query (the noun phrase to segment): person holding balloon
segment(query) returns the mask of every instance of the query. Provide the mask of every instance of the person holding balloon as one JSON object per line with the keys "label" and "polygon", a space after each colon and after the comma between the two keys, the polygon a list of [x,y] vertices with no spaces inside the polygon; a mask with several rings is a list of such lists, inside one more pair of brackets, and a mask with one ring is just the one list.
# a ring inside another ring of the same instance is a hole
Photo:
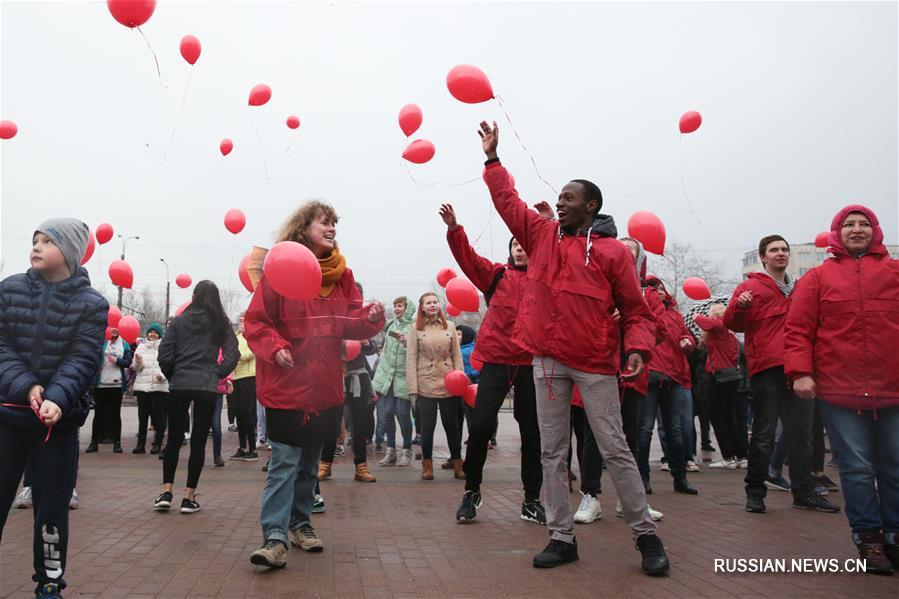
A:
{"label": "person holding balloon", "polygon": [[126,381],[125,371],[131,364],[133,356],[130,344],[123,339],[118,328],[111,326],[109,339],[105,343],[103,349],[103,360],[94,392],[95,401],[91,440],[85,453],[97,452],[99,443],[105,438],[112,438],[114,453],[122,453],[121,440],[121,407]]}
{"label": "person holding balloon", "polygon": [[454,323],[447,321],[441,309],[439,297],[433,293],[426,293],[420,297],[415,322],[407,338],[407,358],[406,367],[409,396],[420,405],[422,425],[421,445],[422,449],[422,480],[434,480],[432,456],[434,432],[436,428],[438,411],[447,439],[455,478],[465,479],[461,455],[461,432],[458,425],[459,395],[453,396],[446,387],[445,378],[451,371],[460,371],[464,369],[459,341]]}
{"label": "person holding balloon", "polygon": [[447,242],[456,261],[464,273],[484,295],[488,307],[472,355],[480,364],[477,396],[469,418],[469,435],[464,467],[466,487],[455,518],[461,523],[473,521],[481,504],[481,484],[490,441],[494,436],[498,413],[509,391],[514,388],[513,408],[521,439],[521,478],[524,495],[520,516],[521,520],[546,524],[546,512],[540,500],[543,476],[540,460],[540,430],[538,425],[532,361],[533,355],[516,344],[512,337],[527,279],[529,259],[521,244],[513,236],[508,245],[508,257],[505,264],[496,263],[478,254],[470,244],[464,229],[458,222],[453,206],[445,203],[439,212],[447,228]]}
{"label": "person holding balloon", "polygon": [[[528,257],[528,274],[512,339],[522,349],[532,354],[543,471],[543,487],[550,542],[533,560],[533,567],[550,568],[579,560],[568,486],[567,454],[570,443],[570,409],[573,387],[578,386],[591,427],[621,502],[624,519],[632,530],[646,575],[666,575],[671,566],[648,510],[640,473],[623,434],[619,396],[620,344],[624,345],[627,358],[623,379],[639,376],[652,354],[656,329],[652,314],[644,301],[631,254],[616,238],[613,218],[600,214],[602,195],[598,186],[585,179],[572,180],[561,189],[556,206],[559,221],[545,220],[520,199],[497,155],[498,128],[481,121],[479,133],[487,159],[484,177],[496,209]],[[619,325],[624,327],[624,337],[620,340]],[[616,309],[619,313],[619,322],[612,317]]]}
{"label": "person holding balloon", "polygon": [[308,552],[321,552],[324,547],[311,523],[319,461],[324,443],[333,440],[339,432],[345,396],[342,356],[345,339],[362,341],[377,335],[385,323],[383,304],[364,305],[353,275],[336,243],[337,214],[333,207],[318,200],[302,204],[285,222],[278,235],[278,244],[268,252],[260,279],[244,318],[244,334],[256,358],[257,396],[266,409],[267,433],[272,452],[261,502],[262,547],[252,553],[250,562],[272,568],[284,568],[289,544]]}
{"label": "person holding balloon", "polygon": [[64,588],[69,538],[69,505],[75,486],[78,452],[78,431],[89,414],[90,392],[99,368],[109,307],[108,302],[92,287],[88,273],[80,264],[88,245],[89,229],[83,222],[70,218],[54,218],[40,225],[32,234],[31,266],[26,273],[11,275],[0,282],[0,454],[4,459],[0,471],[0,537],[25,468],[29,465],[34,516],[33,563],[36,596],[59,597]]}

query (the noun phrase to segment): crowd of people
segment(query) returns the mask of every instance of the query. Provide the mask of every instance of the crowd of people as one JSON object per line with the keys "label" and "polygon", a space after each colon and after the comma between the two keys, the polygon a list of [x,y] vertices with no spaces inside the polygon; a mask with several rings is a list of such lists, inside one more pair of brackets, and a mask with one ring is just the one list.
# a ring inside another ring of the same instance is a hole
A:
{"label": "crowd of people", "polygon": [[[151,453],[162,459],[162,490],[152,503],[157,511],[172,509],[180,448],[191,447],[180,513],[200,511],[196,495],[211,433],[214,465],[222,467],[222,411],[239,439],[233,461],[256,462],[263,447],[270,450],[260,508],[261,546],[249,556],[252,564],[281,569],[291,546],[313,553],[325,549],[310,516],[325,509],[322,490],[345,446],[352,448],[355,481],[377,482],[368,457],[380,455],[379,467],[408,468],[420,460],[420,479],[434,480],[434,436],[439,415],[450,455],[440,466],[465,483],[454,519],[463,525],[475,522],[488,485],[483,468],[496,439],[498,416],[509,395],[520,435],[522,498],[520,519],[548,527],[549,544],[533,558],[533,567],[550,568],[579,560],[575,523],[587,524],[601,517],[601,480],[607,470],[618,498],[617,513],[631,530],[646,575],[666,575],[671,566],[658,532],[663,513],[650,507],[652,434],[657,429],[674,492],[694,496],[700,493],[687,477],[702,467],[745,471],[745,511],[762,515],[768,489],[791,492],[794,508],[832,513],[841,511],[826,495],[840,489],[855,545],[869,572],[888,574],[899,566],[899,357],[888,348],[899,332],[899,268],[886,252],[877,216],[863,205],[846,206],[831,221],[831,258],[796,281],[787,274],[791,245],[778,234],[759,241],[760,271],[749,275],[726,301],[685,315],[662,278],[647,272],[646,254],[639,240],[619,237],[612,217],[602,214],[603,197],[597,185],[579,178],[563,186],[555,207],[523,203],[497,154],[499,135],[496,124],[480,123],[486,183],[495,207],[512,234],[504,264],[479,256],[449,203],[440,208],[448,246],[460,269],[483,294],[487,309],[478,331],[447,318],[436,293],[394,299],[389,322],[382,303],[367,303],[336,241],[337,212],[325,202],[306,202],[287,218],[276,240],[303,243],[319,260],[323,281],[317,298],[302,301],[281,296],[262,275],[236,328],[229,320],[213,282],[198,282],[189,308],[165,325],[150,324],[134,349],[112,328],[106,338],[108,303],[94,288],[80,262],[88,243],[89,228],[77,219],[51,219],[34,231],[30,270],[0,282],[0,504],[3,525],[10,507],[34,507],[34,578],[38,597],[60,597],[69,544],[68,509],[77,505],[78,430],[94,410],[88,454],[108,443],[122,454],[122,397],[129,388],[138,400],[138,432],[133,454]],[[478,390],[472,407],[447,388],[447,374],[462,370]],[[839,487],[824,474],[825,434],[842,483]],[[575,511],[569,497],[578,479],[582,501]],[[712,430],[720,456],[712,462]],[[572,470],[572,453],[577,457],[579,477]],[[351,356],[349,339],[362,349]],[[789,460],[789,481],[781,468]]]}

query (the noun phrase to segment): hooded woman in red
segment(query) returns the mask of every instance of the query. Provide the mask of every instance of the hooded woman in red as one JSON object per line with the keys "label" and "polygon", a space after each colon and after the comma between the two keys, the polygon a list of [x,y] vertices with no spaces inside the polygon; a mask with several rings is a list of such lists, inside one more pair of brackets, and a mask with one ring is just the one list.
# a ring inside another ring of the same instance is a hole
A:
{"label": "hooded woman in red", "polygon": [[899,566],[899,548],[896,537],[899,532],[899,354],[894,347],[899,335],[899,267],[883,246],[883,233],[875,213],[862,205],[849,205],[832,220],[829,250],[834,256],[802,277],[797,284],[785,330],[785,371],[800,399],[820,399],[822,413],[839,467],[846,512],[859,553],[866,561],[868,572],[888,573]]}
{"label": "hooded woman in red", "polygon": [[304,204],[285,222],[277,241],[295,241],[307,246],[318,258],[322,273],[322,285],[318,297],[310,300],[292,300],[279,295],[262,276],[244,318],[245,337],[257,360],[257,395],[266,412],[267,432],[272,451],[261,507],[264,546],[251,555],[252,564],[283,568],[288,542],[307,551],[320,552],[324,547],[309,523],[323,442],[337,436],[345,396],[341,353],[344,339],[365,340],[377,334],[384,324],[384,307],[379,304],[364,306],[352,274],[335,243],[337,216],[331,206],[315,201]]}

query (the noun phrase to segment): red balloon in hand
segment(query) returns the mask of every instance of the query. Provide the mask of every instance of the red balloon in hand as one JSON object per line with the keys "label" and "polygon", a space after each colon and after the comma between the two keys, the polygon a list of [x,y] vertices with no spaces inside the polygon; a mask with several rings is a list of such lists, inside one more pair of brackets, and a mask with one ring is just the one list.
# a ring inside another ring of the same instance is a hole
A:
{"label": "red balloon in hand", "polygon": [[135,344],[140,333],[140,325],[137,319],[130,315],[128,316],[123,316],[120,321],[117,328],[122,339],[131,345]]}
{"label": "red balloon in hand", "polygon": [[115,260],[110,265],[108,271],[111,281],[115,286],[124,288],[131,289],[133,285],[133,281],[134,277],[132,269],[128,263],[121,260]]}
{"label": "red balloon in hand", "polygon": [[415,104],[407,104],[400,111],[398,119],[400,127],[404,134],[409,137],[419,129],[423,119],[423,115],[420,107]]}
{"label": "red balloon in hand", "polygon": [[422,164],[431,160],[435,154],[435,148],[433,143],[427,140],[418,139],[408,145],[402,155],[403,158],[410,162],[418,164]]}
{"label": "red balloon in hand", "polygon": [[446,374],[444,378],[444,382],[446,390],[451,396],[462,396],[465,392],[470,382],[466,374],[460,370],[453,370]]}
{"label": "red balloon in hand", "polygon": [[110,224],[106,223],[101,223],[96,230],[96,239],[98,243],[102,245],[108,242],[113,238],[114,232],[113,228]]}
{"label": "red balloon in hand", "polygon": [[156,6],[156,0],[107,0],[107,6],[114,19],[123,25],[130,28],[138,27],[146,22],[152,15]]}
{"label": "red balloon in hand", "polygon": [[707,283],[702,278],[696,277],[687,278],[683,283],[683,290],[687,297],[696,301],[710,299],[711,297],[711,293]]}
{"label": "red balloon in hand", "polygon": [[297,129],[300,125],[300,119],[296,116],[292,115],[287,118],[286,125],[291,129]]}
{"label": "red balloon in hand", "polygon": [[350,362],[360,355],[362,347],[360,341],[356,340],[345,340],[345,361]]}
{"label": "red balloon in hand", "polygon": [[320,264],[314,254],[305,246],[293,241],[285,241],[277,244],[267,253],[263,267],[265,279],[277,293],[289,299],[300,300],[306,300],[318,297],[322,282],[322,276]]}
{"label": "red balloon in hand", "polygon": [[692,133],[698,129],[702,122],[702,118],[699,112],[695,111],[690,111],[683,114],[679,122],[679,129],[682,134],[687,133]]}
{"label": "red balloon in hand", "polygon": [[224,223],[227,230],[233,234],[239,234],[244,228],[246,224],[246,218],[244,213],[239,209],[230,209],[226,214],[224,218]]}
{"label": "red balloon in hand", "polygon": [[495,98],[492,86],[486,74],[476,66],[464,64],[455,67],[448,73],[446,82],[448,89],[453,97],[462,102],[474,104],[483,102]]}
{"label": "red balloon in hand", "polygon": [[250,106],[260,106],[266,104],[270,99],[272,95],[272,90],[267,84],[258,84],[251,89],[248,102]]}
{"label": "red balloon in hand", "polygon": [[17,125],[12,121],[8,120],[0,121],[0,139],[10,139],[14,137],[17,133]]}
{"label": "red balloon in hand", "polygon": [[182,56],[189,64],[194,65],[198,59],[201,53],[201,45],[199,39],[192,35],[185,35],[180,42],[180,51]]}
{"label": "red balloon in hand", "polygon": [[648,211],[638,211],[631,216],[628,221],[628,232],[629,236],[639,241],[643,244],[645,250],[654,254],[661,255],[664,253],[666,238],[666,231],[663,223],[656,215]]}
{"label": "red balloon in hand", "polygon": [[470,384],[466,390],[463,396],[463,402],[471,408],[475,407],[478,390],[478,384]]}
{"label": "red balloon in hand", "polygon": [[180,288],[188,288],[192,283],[192,279],[189,274],[182,273],[177,276],[175,281],[177,286]]}

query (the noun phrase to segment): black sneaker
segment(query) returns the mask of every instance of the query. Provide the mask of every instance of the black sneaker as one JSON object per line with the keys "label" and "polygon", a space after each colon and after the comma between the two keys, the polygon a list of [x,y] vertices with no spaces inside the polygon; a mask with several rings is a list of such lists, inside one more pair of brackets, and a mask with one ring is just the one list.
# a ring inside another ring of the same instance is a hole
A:
{"label": "black sneaker", "polygon": [[242,458],[238,458],[239,461],[244,461],[248,462],[253,461],[258,461],[258,455],[256,451],[247,451]]}
{"label": "black sneaker", "polygon": [[89,444],[85,451],[85,453],[93,453],[98,452],[98,444],[93,441],[89,443]]}
{"label": "black sneaker", "polygon": [[645,573],[650,576],[662,576],[667,575],[670,569],[670,564],[661,541],[657,535],[653,534],[638,536],[636,544],[642,556],[642,568]]}
{"label": "black sneaker", "polygon": [[133,454],[143,454],[146,452],[145,447],[145,445],[137,445],[132,451]]}
{"label": "black sneaker", "polygon": [[746,502],[746,511],[752,513],[765,513],[766,509],[763,497],[758,495],[748,494]]}
{"label": "black sneaker", "polygon": [[158,511],[166,511],[170,509],[172,504],[173,498],[173,494],[170,492],[164,492],[158,496],[154,502],[154,508]]}
{"label": "black sneaker", "polygon": [[180,510],[182,514],[194,513],[200,510],[200,506],[196,499],[192,500],[183,497]]}
{"label": "black sneaker", "polygon": [[238,449],[233,455],[228,458],[232,461],[236,460],[240,460],[244,458],[245,457],[247,453],[244,449],[240,448],[238,448]]}
{"label": "black sneaker", "polygon": [[216,456],[214,456],[214,458],[213,462],[215,467],[224,467],[225,465],[224,461],[220,455]]}
{"label": "black sneaker", "polygon": [[546,516],[544,507],[538,499],[537,500],[525,501],[522,505],[522,509],[520,517],[523,520],[545,525],[546,523]]}
{"label": "black sneaker", "polygon": [[115,441],[113,444],[113,452],[116,453],[123,453],[123,450],[120,441]]}
{"label": "black sneaker", "polygon": [[457,511],[456,516],[457,523],[467,523],[476,519],[477,511],[482,505],[482,498],[480,492],[472,491],[465,491],[460,506]]}
{"label": "black sneaker", "polygon": [[816,486],[822,486],[829,491],[834,492],[839,491],[839,487],[828,477],[825,475],[820,476],[813,476],[812,479]]}
{"label": "black sneaker", "polygon": [[814,494],[805,498],[794,498],[793,504],[793,508],[830,513],[837,513],[841,511],[841,508],[829,502],[825,497],[815,494]]}
{"label": "black sneaker", "polygon": [[578,561],[579,559],[576,540],[570,544],[563,541],[553,539],[546,547],[543,551],[534,557],[533,562],[533,567],[538,568],[553,568],[564,564]]}
{"label": "black sneaker", "polygon": [[649,478],[643,478],[642,480],[644,488],[645,493],[646,495],[650,495],[653,493]]}
{"label": "black sneaker", "polygon": [[38,588],[35,593],[35,599],[62,599],[62,595],[58,584],[52,583],[46,583]]}
{"label": "black sneaker", "polygon": [[866,569],[866,573],[889,575],[893,574],[893,565],[885,553],[884,536],[880,533],[859,533],[861,542],[857,544],[858,553],[860,558],[865,561]]}

